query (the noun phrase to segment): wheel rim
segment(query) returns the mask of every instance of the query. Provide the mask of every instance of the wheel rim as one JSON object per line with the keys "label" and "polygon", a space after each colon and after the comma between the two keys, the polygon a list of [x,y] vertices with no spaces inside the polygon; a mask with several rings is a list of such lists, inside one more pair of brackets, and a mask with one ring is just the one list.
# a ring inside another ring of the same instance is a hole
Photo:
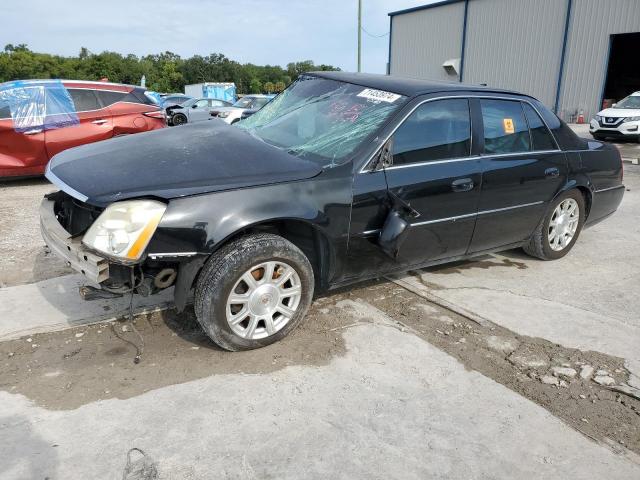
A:
{"label": "wheel rim", "polygon": [[301,300],[302,292],[301,280],[294,268],[282,261],[268,261],[249,268],[237,281],[228,297],[226,304],[226,319],[233,332],[243,338],[251,340],[263,339],[275,334],[291,321],[296,312]]}
{"label": "wheel rim", "polygon": [[174,117],[173,121],[174,125],[181,125],[185,123],[187,118],[181,115],[178,115]]}
{"label": "wheel rim", "polygon": [[580,210],[577,201],[571,198],[568,198],[559,203],[554,210],[549,223],[548,238],[550,248],[555,251],[561,251],[570,244],[576,233],[579,221]]}

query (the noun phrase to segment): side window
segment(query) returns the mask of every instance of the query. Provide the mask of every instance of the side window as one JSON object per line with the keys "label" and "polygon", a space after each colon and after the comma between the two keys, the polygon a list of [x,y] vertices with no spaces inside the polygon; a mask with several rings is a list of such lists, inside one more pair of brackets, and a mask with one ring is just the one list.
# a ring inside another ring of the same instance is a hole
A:
{"label": "side window", "polygon": [[108,91],[100,90],[96,90],[96,93],[103,106],[106,107],[123,100],[126,94],[123,92]]}
{"label": "side window", "polygon": [[76,112],[80,112],[87,111],[97,110],[102,108],[94,91],[89,89],[68,89],[69,93],[73,101],[75,108]]}
{"label": "side window", "polygon": [[419,106],[400,126],[393,135],[392,152],[394,165],[398,165],[421,162],[466,157],[470,155],[471,139],[471,126],[469,110],[469,104],[467,99],[445,99],[425,103]]}
{"label": "side window", "polygon": [[488,154],[496,154],[526,152],[530,150],[530,138],[529,131],[520,101],[498,100],[484,99],[480,100],[484,126],[484,152]]}
{"label": "side window", "polygon": [[548,129],[540,117],[530,104],[523,102],[523,106],[525,114],[529,127],[534,150],[555,150],[557,147]]}
{"label": "side window", "polygon": [[196,108],[206,108],[208,105],[208,100],[200,100],[194,104],[198,107]]}
{"label": "side window", "polygon": [[11,118],[11,113],[10,108],[8,105],[0,103],[0,119],[7,119]]}

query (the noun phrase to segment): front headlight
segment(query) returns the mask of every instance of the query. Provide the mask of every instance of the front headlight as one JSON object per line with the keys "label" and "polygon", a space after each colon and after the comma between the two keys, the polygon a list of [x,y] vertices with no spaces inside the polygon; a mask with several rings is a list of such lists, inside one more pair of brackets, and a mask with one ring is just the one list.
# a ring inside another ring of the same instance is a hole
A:
{"label": "front headlight", "polygon": [[218,117],[221,118],[227,118],[230,114],[230,112],[226,111],[221,111],[223,112],[219,112]]}
{"label": "front headlight", "polygon": [[640,116],[635,116],[633,117],[629,117],[625,118],[623,122],[629,122],[640,121]]}
{"label": "front headlight", "polygon": [[151,200],[132,200],[113,203],[106,208],[90,227],[84,236],[82,242],[88,247],[114,257],[125,260],[134,261],[139,259],[146,248],[160,221],[166,209],[166,204]]}
{"label": "front headlight", "polygon": [[597,122],[601,122],[602,121],[602,117],[598,115],[597,116],[596,114],[595,119]]}

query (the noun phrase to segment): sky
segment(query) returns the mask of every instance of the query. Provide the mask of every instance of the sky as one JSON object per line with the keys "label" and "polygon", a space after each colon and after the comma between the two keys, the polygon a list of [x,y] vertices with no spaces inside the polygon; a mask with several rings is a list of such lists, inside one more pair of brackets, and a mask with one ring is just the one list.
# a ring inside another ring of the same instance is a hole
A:
{"label": "sky", "polygon": [[[100,2],[69,0],[24,0],[18,1],[0,0],[0,17],[3,21],[0,31],[0,49],[7,44],[27,44],[30,49],[38,52],[76,56],[82,46],[96,53],[106,50],[141,55],[171,51],[184,57],[221,53],[242,63],[267,64],[284,66],[291,61],[312,60],[317,64],[329,64],[354,72],[357,66],[357,0],[111,0]],[[433,2],[433,0],[363,0],[363,26],[373,37],[363,32],[362,71],[374,73],[385,73],[388,51],[389,12]]]}

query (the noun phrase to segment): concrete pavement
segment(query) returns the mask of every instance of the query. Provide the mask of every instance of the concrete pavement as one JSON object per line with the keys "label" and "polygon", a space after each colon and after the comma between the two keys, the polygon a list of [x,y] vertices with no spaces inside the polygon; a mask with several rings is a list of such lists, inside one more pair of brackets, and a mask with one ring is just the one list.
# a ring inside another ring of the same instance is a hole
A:
{"label": "concrete pavement", "polygon": [[[121,317],[128,313],[130,296],[115,299],[86,301],[81,298],[78,292],[78,287],[90,283],[81,275],[66,275],[30,284],[0,288],[0,340],[7,340],[36,333],[54,331],[79,325],[103,322]],[[139,314],[166,308],[173,303],[173,287],[157,295],[146,297],[134,296],[134,313]]]}
{"label": "concrete pavement", "polygon": [[[618,454],[585,438],[540,407],[486,377],[466,369],[455,360],[411,333],[389,327],[394,323],[370,305],[346,301],[339,306],[345,316],[351,316],[356,326],[342,330],[348,351],[325,367],[295,366],[262,375],[219,375],[154,390],[130,399],[93,402],[71,411],[50,411],[35,406],[23,396],[0,392],[0,449],[4,460],[0,465],[0,478],[120,478],[129,447],[141,447],[156,463],[161,479],[261,478],[396,478],[403,479],[446,478],[508,479],[517,478],[628,479],[640,476],[640,463],[634,454]],[[375,324],[360,323],[366,318]]]}

